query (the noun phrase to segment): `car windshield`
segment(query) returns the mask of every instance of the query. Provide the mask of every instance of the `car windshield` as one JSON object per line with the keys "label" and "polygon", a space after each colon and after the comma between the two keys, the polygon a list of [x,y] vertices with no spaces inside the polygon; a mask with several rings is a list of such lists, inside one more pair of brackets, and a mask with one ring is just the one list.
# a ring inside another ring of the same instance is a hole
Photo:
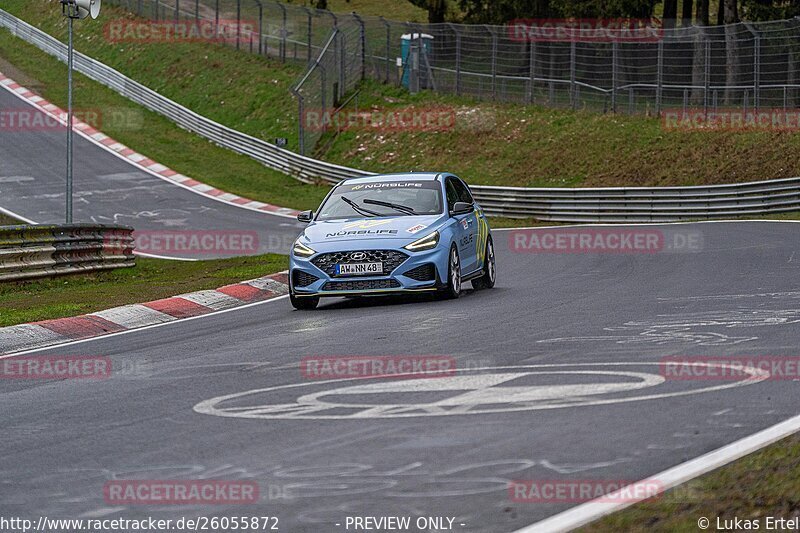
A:
{"label": "car windshield", "polygon": [[430,215],[443,213],[443,205],[440,182],[431,180],[422,181],[405,180],[385,182],[342,184],[338,186],[320,208],[317,220],[331,220],[355,217]]}

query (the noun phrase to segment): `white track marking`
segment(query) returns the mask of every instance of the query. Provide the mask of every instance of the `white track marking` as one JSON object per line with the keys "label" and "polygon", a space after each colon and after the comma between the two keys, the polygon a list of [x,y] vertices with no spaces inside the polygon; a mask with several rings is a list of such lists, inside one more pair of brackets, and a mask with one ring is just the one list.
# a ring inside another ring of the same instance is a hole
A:
{"label": "white track marking", "polygon": [[[800,415],[799,415],[689,461],[682,463],[639,482],[655,483],[663,490],[670,489],[778,441],[800,430]],[[626,489],[622,489],[617,493],[613,493],[602,498],[582,504],[516,531],[515,533],[549,533],[569,531],[585,525],[604,516],[623,509],[639,501],[630,497],[624,498],[617,496],[618,501],[613,503],[615,496]]]}

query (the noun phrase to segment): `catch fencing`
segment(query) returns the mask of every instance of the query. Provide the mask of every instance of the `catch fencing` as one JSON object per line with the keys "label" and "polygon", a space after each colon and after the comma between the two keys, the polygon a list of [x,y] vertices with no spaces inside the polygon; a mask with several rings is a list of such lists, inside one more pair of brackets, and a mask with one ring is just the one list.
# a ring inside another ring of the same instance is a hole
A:
{"label": "catch fencing", "polygon": [[[612,38],[588,39],[578,36],[562,40],[529,38],[514,25],[425,24],[391,21],[378,17],[334,13],[270,0],[109,0],[141,16],[164,20],[196,20],[235,21],[256,21],[252,30],[239,31],[230,45],[256,53],[309,64],[309,71],[301,78],[294,92],[299,101],[301,129],[303,108],[312,107],[335,110],[342,97],[366,77],[407,87],[411,92],[424,89],[491,100],[610,112],[659,114],[665,108],[700,108],[707,112],[732,107],[744,110],[796,108],[800,94],[800,19],[701,27],[693,26],[660,29],[653,38],[641,39]],[[310,153],[320,135],[320,130],[301,131],[301,154]]]}
{"label": "catch fencing", "polygon": [[69,225],[30,225],[0,226],[0,281],[9,281],[73,273],[135,266],[133,229],[125,226],[109,225],[71,224]]}

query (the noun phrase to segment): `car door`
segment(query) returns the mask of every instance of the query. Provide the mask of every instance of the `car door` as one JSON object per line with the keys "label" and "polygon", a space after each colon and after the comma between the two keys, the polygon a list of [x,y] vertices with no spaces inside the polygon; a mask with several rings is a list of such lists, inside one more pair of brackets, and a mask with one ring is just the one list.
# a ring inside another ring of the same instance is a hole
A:
{"label": "car door", "polygon": [[[478,269],[476,247],[478,226],[475,210],[469,213],[455,216],[457,227],[456,233],[457,237],[457,245],[461,262],[462,274],[466,275]],[[448,202],[448,208],[452,210],[453,205],[456,201],[469,203],[473,203],[472,197],[464,184],[457,178],[449,176],[446,183]]]}

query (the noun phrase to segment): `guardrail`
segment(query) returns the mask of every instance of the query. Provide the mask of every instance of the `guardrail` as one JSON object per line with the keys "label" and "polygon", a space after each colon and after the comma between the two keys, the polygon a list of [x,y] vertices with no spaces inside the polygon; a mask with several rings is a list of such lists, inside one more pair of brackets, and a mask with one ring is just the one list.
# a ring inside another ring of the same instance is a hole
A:
{"label": "guardrail", "polygon": [[[689,219],[703,219],[794,211],[800,210],[800,177],[727,185],[676,187],[566,188],[535,188],[472,186],[474,196],[489,215],[516,217],[535,217],[542,220],[569,222],[664,222]],[[178,125],[232,151],[249,156],[267,166],[307,183],[316,182],[336,183],[347,178],[370,175],[375,173],[330,163],[303,156],[212,121],[163,96],[100,62],[76,52],[74,68],[88,77],[111,88],[132,101],[171,120]],[[66,57],[66,46],[51,36],[0,9],[0,26],[8,28],[13,34],[64,61]]]}
{"label": "guardrail", "polygon": [[134,244],[133,229],[127,226],[80,224],[68,225],[28,225],[0,226],[0,281],[7,281],[134,266],[135,260],[133,253]]}

